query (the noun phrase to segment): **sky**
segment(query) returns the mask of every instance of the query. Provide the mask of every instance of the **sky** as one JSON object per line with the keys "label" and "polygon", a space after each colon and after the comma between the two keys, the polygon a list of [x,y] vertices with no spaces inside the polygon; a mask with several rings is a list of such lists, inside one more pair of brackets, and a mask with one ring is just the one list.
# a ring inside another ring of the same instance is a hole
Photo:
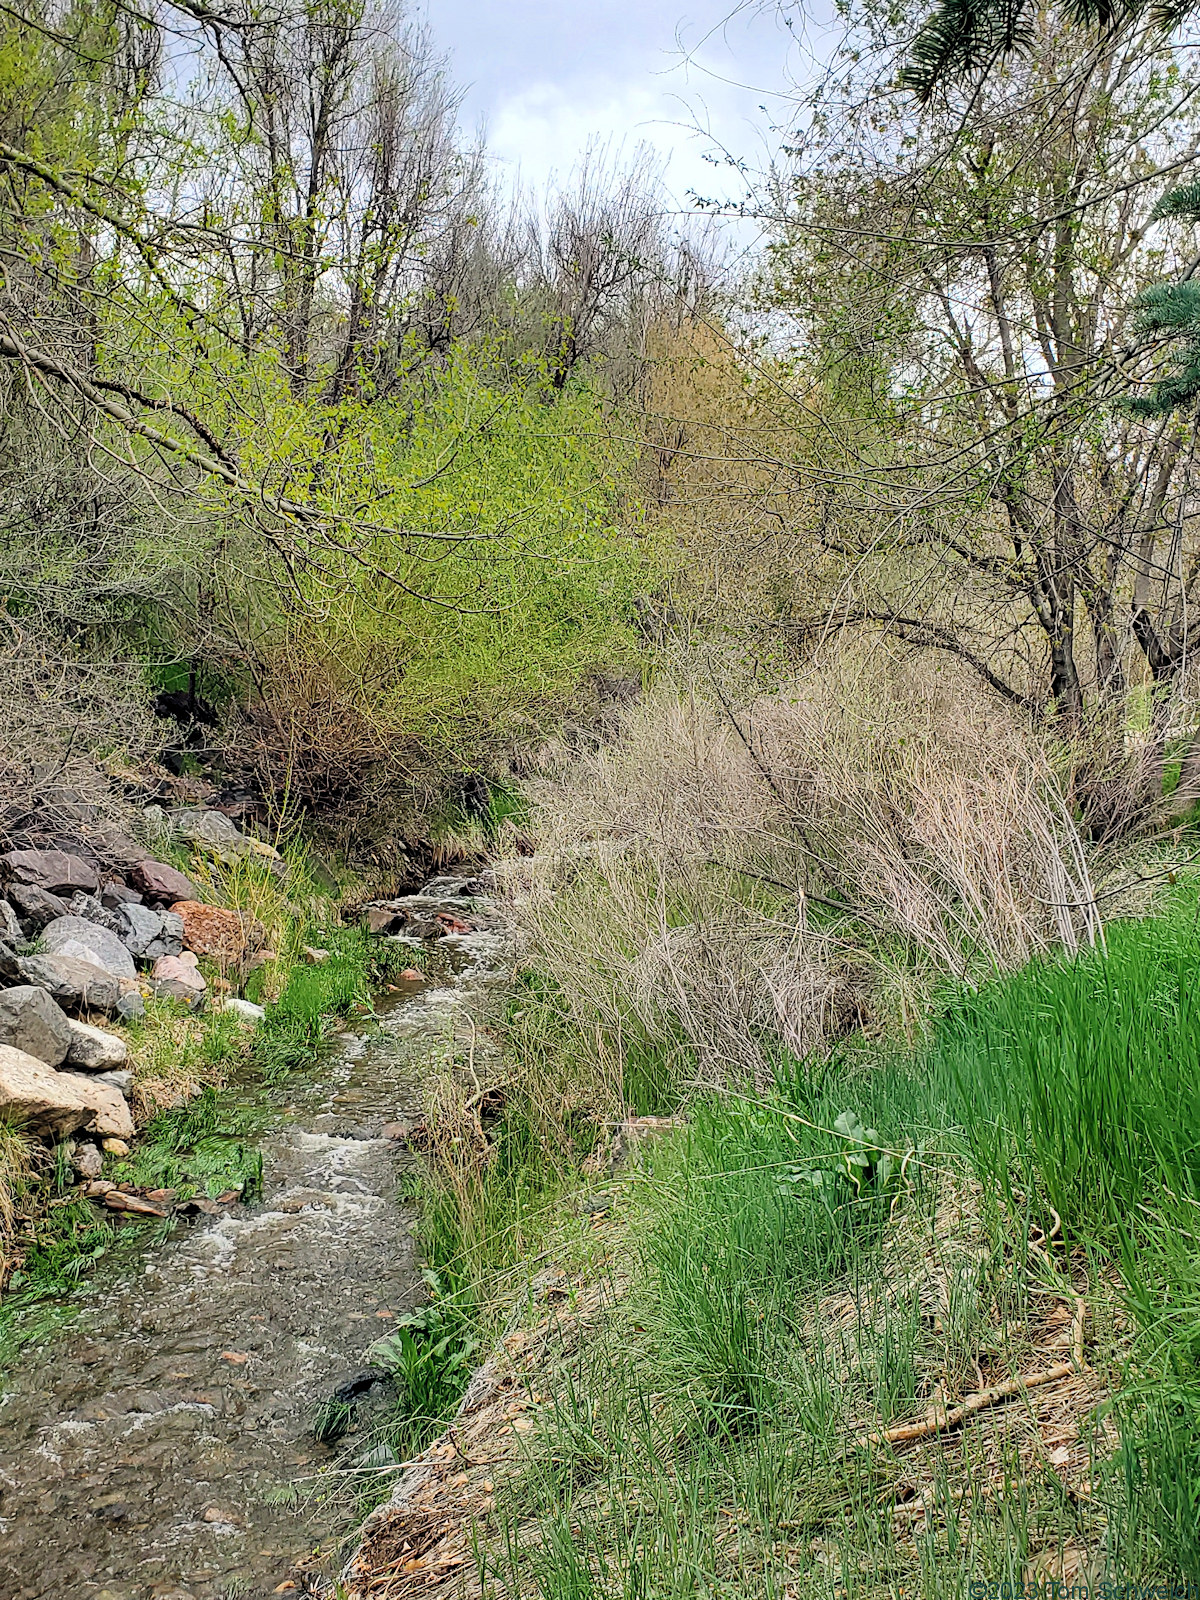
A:
{"label": "sky", "polygon": [[737,176],[706,161],[721,146],[755,166],[762,166],[769,146],[768,124],[785,115],[788,82],[804,78],[808,49],[798,33],[788,28],[778,7],[753,0],[733,11],[719,0],[545,0],[426,0],[425,12],[435,43],[450,54],[450,76],[467,90],[462,117],[468,128],[483,123],[491,156],[507,179],[540,191],[549,180],[566,180],[591,142],[607,143],[615,153],[631,154],[639,142],[652,146],[664,163],[667,192],[683,207],[689,191],[726,200],[738,194]]}

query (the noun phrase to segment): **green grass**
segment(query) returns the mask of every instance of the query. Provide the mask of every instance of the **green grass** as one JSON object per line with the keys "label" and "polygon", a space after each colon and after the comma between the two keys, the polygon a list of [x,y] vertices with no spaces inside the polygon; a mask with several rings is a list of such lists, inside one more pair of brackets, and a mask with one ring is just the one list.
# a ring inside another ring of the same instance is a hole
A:
{"label": "green grass", "polygon": [[410,965],[407,948],[373,939],[357,928],[326,929],[319,931],[320,943],[331,953],[328,961],[318,964],[301,963],[293,966],[278,1001],[268,1008],[266,1018],[255,1033],[251,1054],[252,1065],[265,1081],[272,1082],[314,1061],[322,1052],[331,1020],[369,1011],[372,987]]}
{"label": "green grass", "polygon": [[[672,1596],[966,1596],[970,1579],[1023,1583],[1069,1557],[1119,1582],[1200,1581],[1200,934],[1195,886],[1178,891],[1162,916],[1111,926],[1105,948],[1045,961],[944,998],[922,1045],[857,1045],[805,1063],[780,1055],[775,1086],[693,1102],[686,1128],[648,1148],[643,1163],[617,1179],[612,1235],[626,1282],[618,1304],[540,1385],[555,1396],[522,1470],[497,1503],[502,1533],[482,1551],[483,1570],[514,1592],[545,1597]],[[853,1447],[859,1433],[922,1415],[939,1385],[952,1395],[1046,1364],[1044,1317],[1087,1296],[1088,1362],[1114,1396],[1081,1421],[1074,1472],[1092,1484],[1086,1499],[1018,1448],[1019,1426],[997,1457],[983,1425],[909,1454]],[[522,1166],[547,1168],[544,1128],[525,1106],[509,1102],[503,1156],[479,1175],[470,1245],[474,1279],[514,1272],[509,1240]],[[672,1108],[674,1041],[638,1040],[627,1088],[656,1112]],[[919,1536],[895,1512],[916,1483],[934,1507]],[[448,1263],[464,1243],[433,1207],[426,1218]],[[510,1034],[511,1049],[543,1048],[525,1022]],[[521,1016],[548,998],[531,979],[521,993]],[[569,1048],[559,1039],[552,1050],[570,1099]],[[459,1193],[446,1208],[458,1220],[470,1208]]]}
{"label": "green grass", "polygon": [[1166,916],[1116,925],[1108,931],[1107,950],[1093,949],[1075,958],[1036,963],[955,1002],[936,1026],[925,1069],[944,1083],[956,1115],[967,1129],[980,1175],[1018,1207],[1027,1199],[1054,1208],[1065,1226],[1091,1238],[1098,1229],[1119,1233],[1146,1207],[1200,1201],[1200,937],[1195,896],[1180,894]]}
{"label": "green grass", "polygon": [[1012,1219],[1030,1220],[1091,1257],[1094,1271],[1119,1270],[1138,1337],[1123,1375],[1124,1395],[1113,1412],[1121,1431],[1120,1470],[1109,1475],[1114,1524],[1131,1568],[1155,1561],[1200,1582],[1200,908],[1194,888],[1178,891],[1164,915],[1110,927],[1106,949],[1033,965],[955,1003],[937,1027],[925,1064],[932,1080],[945,1083],[948,1102],[965,1130],[976,1175]]}
{"label": "green grass", "polygon": [[129,1156],[114,1163],[111,1175],[117,1181],[129,1181],[142,1188],[174,1188],[183,1200],[198,1194],[212,1198],[234,1187],[247,1199],[257,1198],[262,1188],[262,1156],[253,1140],[266,1118],[266,1107],[247,1105],[242,1097],[219,1093],[210,1087],[183,1106],[160,1113],[147,1124]]}
{"label": "green grass", "polygon": [[452,1300],[469,1319],[484,1320],[528,1277],[527,1269],[545,1232],[553,1225],[564,1189],[570,1186],[573,1167],[568,1162],[548,1160],[539,1133],[520,1105],[506,1113],[496,1134],[491,1157],[481,1171],[427,1163],[421,1175],[416,1196],[421,1206],[420,1235],[425,1258]]}

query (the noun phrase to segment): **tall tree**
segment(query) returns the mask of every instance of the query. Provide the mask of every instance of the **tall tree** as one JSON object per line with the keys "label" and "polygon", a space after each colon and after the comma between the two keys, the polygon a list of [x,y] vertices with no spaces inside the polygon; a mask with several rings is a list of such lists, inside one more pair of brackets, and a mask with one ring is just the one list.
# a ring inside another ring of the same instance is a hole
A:
{"label": "tall tree", "polygon": [[[1031,58],[980,84],[966,106],[930,106],[922,117],[865,60],[853,67],[838,99],[826,85],[789,173],[777,183],[774,304],[794,314],[805,332],[801,362],[819,384],[830,447],[812,468],[828,584],[827,607],[795,625],[807,636],[834,623],[889,629],[912,644],[955,655],[1004,696],[1095,753],[1078,767],[1079,798],[1098,832],[1118,826],[1159,792],[1163,752],[1198,635],[1192,619],[1200,599],[1200,527],[1194,499],[1194,431],[1168,416],[1148,423],[1110,405],[1127,387],[1131,304],[1165,265],[1152,225],[1165,168],[1186,175],[1197,141],[1190,59],[1163,73],[1151,40],[1133,24],[1112,32],[1101,50],[1042,17]],[[1148,707],[1149,729],[1130,771],[1126,730],[1134,702]]]}

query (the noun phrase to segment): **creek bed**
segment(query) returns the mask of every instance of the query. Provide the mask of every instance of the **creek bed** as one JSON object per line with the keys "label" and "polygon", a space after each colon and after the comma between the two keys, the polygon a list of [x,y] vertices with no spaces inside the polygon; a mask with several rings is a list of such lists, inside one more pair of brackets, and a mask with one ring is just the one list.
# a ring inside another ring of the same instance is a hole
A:
{"label": "creek bed", "polygon": [[80,1292],[81,1310],[44,1345],[26,1348],[5,1381],[0,1411],[0,1597],[15,1600],[255,1600],[293,1579],[302,1595],[322,1572],[333,1572],[346,1512],[307,1492],[329,1455],[311,1436],[313,1415],[341,1380],[366,1365],[368,1348],[424,1293],[413,1235],[415,1211],[403,1198],[411,1155],[381,1134],[384,1124],[418,1111],[421,1079],[454,1039],[472,1040],[490,990],[507,980],[507,946],[487,901],[464,899],[462,881],[443,878],[401,903],[420,916],[447,910],[478,930],[438,941],[442,977],[403,982],[379,1006],[379,1029],[361,1037],[343,1033],[310,1076],[245,1094],[266,1116],[263,1198],[213,1219],[174,1223],[164,1241],[102,1265]]}

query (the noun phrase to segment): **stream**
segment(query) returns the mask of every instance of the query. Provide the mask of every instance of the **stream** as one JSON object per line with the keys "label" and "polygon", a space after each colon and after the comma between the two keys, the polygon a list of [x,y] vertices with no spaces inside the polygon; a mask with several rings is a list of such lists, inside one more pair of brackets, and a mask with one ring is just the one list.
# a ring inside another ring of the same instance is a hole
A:
{"label": "stream", "polygon": [[102,1265],[80,1291],[81,1311],[43,1345],[27,1348],[6,1380],[0,1415],[0,1600],[246,1600],[275,1593],[316,1593],[320,1576],[336,1571],[338,1545],[349,1532],[347,1509],[309,1491],[331,1452],[312,1439],[313,1414],[338,1384],[367,1365],[369,1346],[393,1326],[396,1314],[425,1298],[414,1239],[415,1207],[403,1199],[411,1154],[381,1133],[385,1124],[419,1112],[421,1077],[454,1040],[472,1040],[491,991],[507,980],[507,944],[489,901],[465,896],[466,878],[441,878],[396,903],[423,919],[446,910],[475,929],[433,944],[435,976],[396,983],[399,992],[377,1001],[379,1027],[364,1036],[341,1033],[309,1078],[294,1076],[274,1090],[246,1088],[243,1099],[268,1108],[262,1199],[214,1218],[174,1222],[164,1242]]}

